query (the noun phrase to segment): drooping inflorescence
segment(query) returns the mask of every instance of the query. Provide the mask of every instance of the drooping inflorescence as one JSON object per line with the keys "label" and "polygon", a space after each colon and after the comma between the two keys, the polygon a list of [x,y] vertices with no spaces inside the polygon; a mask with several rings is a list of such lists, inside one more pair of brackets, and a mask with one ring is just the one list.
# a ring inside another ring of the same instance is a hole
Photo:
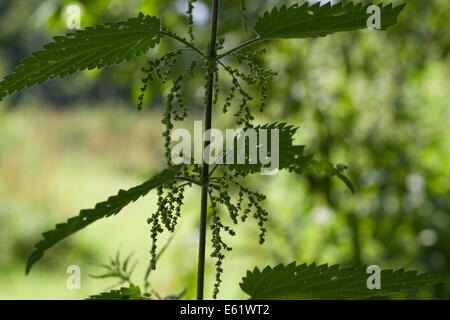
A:
{"label": "drooping inflorescence", "polygon": [[[233,250],[223,241],[221,233],[223,231],[233,237],[236,233],[230,226],[225,225],[219,215],[218,208],[218,204],[224,206],[228,213],[228,215],[234,225],[236,225],[241,222],[245,222],[250,215],[257,220],[260,231],[259,240],[260,244],[264,243],[266,234],[265,223],[267,220],[268,212],[261,207],[259,203],[267,198],[263,194],[253,191],[239,183],[236,176],[230,175],[225,173],[221,176],[211,177],[208,189],[211,201],[211,222],[210,226],[212,234],[212,240],[213,251],[210,256],[216,259],[216,281],[214,286],[213,297],[216,298],[219,292],[221,281],[221,275],[223,271],[222,265],[225,257],[224,253]],[[233,202],[230,192],[233,188],[237,189],[238,195],[238,200]]]}
{"label": "drooping inflorescence", "polygon": [[[187,109],[182,92],[182,83],[187,74],[193,78],[195,68],[203,59],[193,61],[175,77],[166,98],[165,110],[161,122],[165,125],[165,129],[162,134],[165,141],[165,155],[168,165],[172,166],[171,159],[170,147],[171,139],[171,132],[174,126],[173,121],[183,121],[187,115]],[[151,81],[158,80],[162,83],[166,83],[171,75],[174,71],[177,59],[187,49],[178,49],[167,53],[159,59],[149,60],[146,67],[142,68],[143,77],[137,107],[139,111],[143,108],[145,91]]]}
{"label": "drooping inflorescence", "polygon": [[193,30],[194,22],[193,14],[194,4],[197,0],[188,0],[187,10],[186,13],[188,17],[188,32],[191,42],[195,41],[194,40],[194,34]]}
{"label": "drooping inflorescence", "polygon": [[278,72],[262,67],[254,61],[256,56],[266,53],[265,50],[253,51],[243,54],[234,54],[233,56],[240,65],[245,64],[249,71],[245,73],[236,68],[231,67],[222,63],[219,64],[228,72],[232,79],[232,84],[229,92],[225,99],[223,110],[224,114],[228,111],[232,104],[236,95],[239,94],[240,98],[240,103],[238,109],[234,114],[237,119],[237,124],[242,125],[246,128],[252,127],[251,122],[254,118],[250,110],[249,102],[253,100],[252,96],[246,89],[240,81],[241,80],[248,86],[258,90],[259,98],[260,102],[259,107],[260,112],[263,112],[267,96],[267,86],[269,82]]}
{"label": "drooping inflorescence", "polygon": [[177,61],[178,56],[182,54],[186,49],[178,49],[169,52],[164,55],[160,58],[147,61],[147,67],[142,67],[141,72],[142,70],[143,76],[141,80],[142,84],[140,90],[140,94],[138,97],[138,102],[137,106],[138,110],[142,110],[144,102],[144,95],[149,83],[157,79],[164,83],[168,80],[169,75],[173,72],[174,67]]}
{"label": "drooping inflorescence", "polygon": [[181,209],[183,205],[185,188],[192,187],[192,183],[199,184],[198,177],[201,171],[200,166],[191,166],[191,167],[183,165],[179,171],[179,175],[173,180],[157,188],[158,199],[157,202],[157,209],[147,221],[150,226],[151,224],[151,236],[152,244],[150,252],[151,257],[150,262],[152,270],[156,268],[157,252],[157,237],[165,230],[172,233],[174,232],[181,214]]}
{"label": "drooping inflorescence", "polygon": [[181,91],[182,87],[182,82],[187,74],[188,75],[193,76],[193,71],[196,67],[200,61],[193,61],[177,76],[173,82],[172,86],[167,96],[165,112],[161,121],[165,126],[165,130],[163,132],[163,136],[165,140],[165,154],[166,160],[169,166],[172,166],[171,159],[171,152],[170,148],[171,142],[171,132],[174,126],[172,121],[182,121],[186,118],[187,114],[187,108]]}
{"label": "drooping inflorescence", "polygon": [[267,86],[270,81],[273,77],[277,75],[277,72],[270,69],[267,69],[260,65],[254,62],[255,57],[266,53],[266,49],[261,49],[263,50],[251,51],[245,54],[234,54],[239,64],[244,63],[248,66],[249,70],[248,74],[243,74],[243,78],[248,84],[253,86],[259,88],[260,104],[260,112],[264,111],[265,104],[267,97]]}
{"label": "drooping inflorescence", "polygon": [[248,23],[247,8],[245,0],[238,0],[240,1],[241,17],[244,28],[245,31],[248,32]]}

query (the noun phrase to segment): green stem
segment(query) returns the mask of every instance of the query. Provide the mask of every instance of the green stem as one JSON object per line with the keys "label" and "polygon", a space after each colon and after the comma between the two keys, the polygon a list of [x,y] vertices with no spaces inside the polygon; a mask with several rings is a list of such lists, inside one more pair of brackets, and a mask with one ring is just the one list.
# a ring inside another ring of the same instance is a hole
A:
{"label": "green stem", "polygon": [[201,57],[206,58],[206,54],[201,50],[191,43],[184,39],[180,37],[173,33],[161,30],[159,33],[162,35],[169,37],[178,41],[185,45],[187,47],[198,53]]}
{"label": "green stem", "polygon": [[[208,195],[209,165],[204,160],[202,171],[202,188],[201,201],[200,224],[199,246],[198,261],[197,286],[197,300],[203,300],[204,294],[204,270],[205,262],[206,240],[207,209]],[[217,64],[216,55],[216,45],[218,20],[219,0],[214,0],[213,4],[211,34],[208,57],[209,63],[212,64]],[[207,102],[205,108],[205,132],[211,129],[213,100],[214,84],[214,68],[210,64],[208,72],[208,81]],[[203,152],[210,143],[209,137],[205,137],[204,147]]]}
{"label": "green stem", "polygon": [[176,179],[178,179],[191,182],[199,186],[202,186],[201,181],[198,181],[197,179],[185,176],[176,176]]}
{"label": "green stem", "polygon": [[255,38],[241,44],[234,48],[229,50],[222,54],[218,55],[218,59],[220,59],[233,53],[242,49],[246,47],[254,44],[260,41],[262,41],[262,39],[258,37]]}

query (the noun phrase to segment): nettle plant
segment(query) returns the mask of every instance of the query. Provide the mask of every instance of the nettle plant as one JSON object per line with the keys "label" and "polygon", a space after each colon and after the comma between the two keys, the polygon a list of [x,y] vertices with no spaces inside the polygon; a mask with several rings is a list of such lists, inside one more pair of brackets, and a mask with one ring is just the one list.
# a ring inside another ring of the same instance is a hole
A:
{"label": "nettle plant", "polygon": [[[172,160],[172,133],[176,123],[185,119],[189,112],[183,93],[183,84],[198,71],[204,73],[204,132],[212,128],[212,110],[217,106],[226,114],[232,112],[238,125],[243,129],[266,130],[278,130],[279,169],[298,174],[324,174],[339,178],[354,192],[353,185],[344,174],[345,166],[314,159],[312,155],[304,153],[304,146],[294,144],[293,137],[298,128],[278,122],[253,126],[255,106],[263,113],[267,97],[266,91],[268,83],[277,73],[255,62],[255,57],[264,54],[264,50],[244,50],[252,46],[278,39],[298,39],[323,37],[334,33],[364,29],[371,25],[382,31],[394,24],[405,5],[358,3],[344,1],[276,7],[260,16],[254,26],[255,38],[225,51],[225,39],[219,35],[219,0],[212,0],[210,39],[207,49],[195,45],[193,18],[194,0],[188,0],[188,21],[186,38],[166,29],[158,18],[140,13],[138,17],[116,23],[108,23],[70,32],[64,36],[56,37],[40,51],[23,60],[19,66],[0,83],[0,100],[15,92],[57,77],[63,78],[78,71],[103,68],[144,55],[163,40],[169,38],[177,41],[181,47],[158,58],[152,57],[142,69],[143,75],[141,93],[137,107],[143,109],[146,89],[154,81],[171,82],[171,89],[167,95],[163,120],[167,168],[140,185],[117,194],[48,231],[43,234],[43,239],[37,243],[26,264],[26,274],[46,251],[62,240],[101,219],[116,215],[129,204],[155,190],[158,196],[157,209],[148,219],[152,242],[149,267],[146,274],[144,287],[140,288],[131,282],[130,256],[122,262],[119,255],[106,266],[106,273],[97,277],[115,277],[129,286],[90,297],[94,299],[160,299],[159,295],[151,289],[147,279],[150,272],[155,269],[160,256],[167,249],[168,243],[158,251],[157,238],[163,231],[174,232],[181,214],[185,190],[192,187],[200,187],[200,225],[197,290],[197,299],[203,299],[206,240],[206,230],[209,222],[213,250],[210,256],[216,259],[216,276],[212,297],[217,298],[221,281],[222,265],[226,253],[232,249],[221,238],[224,233],[234,236],[233,226],[254,217],[260,230],[259,243],[265,242],[268,213],[261,205],[266,196],[247,187],[244,183],[247,176],[259,172],[266,165],[261,163],[227,164],[219,160],[213,165],[205,161],[196,165],[189,162],[174,164]],[[388,295],[393,292],[420,288],[449,280],[449,277],[412,272],[384,270],[369,276],[364,267],[351,268],[323,265],[299,265],[295,263],[248,271],[239,286],[253,299],[354,299]],[[175,67],[178,58],[186,52],[194,52],[198,56],[181,70]],[[219,86],[219,74],[228,74],[231,81],[226,90]],[[246,0],[240,0],[244,27],[247,28]],[[223,105],[218,105],[220,91],[225,91]],[[210,146],[210,136],[206,136],[203,152]],[[223,151],[236,156],[237,151],[233,148]],[[230,223],[224,222],[224,211],[228,213]],[[226,4],[223,0],[222,10],[226,10]],[[179,299],[180,295],[168,298]],[[225,209],[221,214],[220,207]]]}

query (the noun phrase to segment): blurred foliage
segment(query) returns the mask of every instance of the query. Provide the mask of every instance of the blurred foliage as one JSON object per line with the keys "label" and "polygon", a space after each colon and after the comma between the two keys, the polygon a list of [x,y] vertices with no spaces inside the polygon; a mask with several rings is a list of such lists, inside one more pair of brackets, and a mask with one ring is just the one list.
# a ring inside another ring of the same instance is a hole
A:
{"label": "blurred foliage", "polygon": [[[313,40],[280,41],[267,47],[268,53],[259,61],[280,72],[269,87],[266,116],[259,115],[258,122],[285,121],[300,126],[295,141],[318,151],[321,158],[348,165],[348,173],[357,186],[353,196],[337,181],[318,177],[300,178],[281,173],[273,177],[253,177],[251,183],[269,196],[265,204],[270,214],[267,244],[255,249],[255,229],[243,227],[240,238],[228,240],[235,248],[226,263],[222,298],[242,298],[237,283],[244,271],[259,266],[297,261],[311,263],[376,264],[386,268],[405,268],[450,274],[450,127],[449,27],[450,2],[446,0],[409,1],[396,26],[386,32],[362,31]],[[71,298],[97,293],[104,283],[83,277],[82,292],[70,292],[65,287],[65,268],[76,261],[86,270],[92,270],[87,262],[101,262],[121,244],[141,262],[134,273],[144,275],[150,241],[145,218],[154,208],[154,195],[130,210],[130,215],[114,218],[64,242],[48,255],[30,278],[23,277],[24,261],[39,233],[121,188],[133,185],[162,167],[161,113],[162,103],[160,92],[167,89],[167,84],[148,87],[148,109],[139,114],[133,110],[140,83],[140,70],[145,58],[103,71],[82,72],[64,81],[55,80],[10,97],[0,107],[0,297]],[[0,5],[0,75],[5,76],[23,58],[66,29],[65,8],[71,1],[1,0]],[[179,292],[188,284],[187,298],[194,297],[196,247],[197,193],[193,191],[183,216],[186,223],[177,235],[150,281],[161,294]],[[185,1],[129,0],[82,0],[82,27],[136,16],[138,11],[159,16],[167,27],[186,35]],[[225,49],[252,37],[252,28],[247,32],[241,27],[240,0],[222,1],[228,13],[221,16],[220,29],[228,34]],[[197,41],[205,48],[208,40],[207,1],[197,1],[194,13],[195,28],[203,34]],[[200,111],[202,106],[200,73],[184,90],[189,93],[189,107]],[[408,294],[409,298],[450,298],[450,286],[440,285],[434,289]],[[285,1],[246,1],[250,26],[262,10]],[[221,115],[218,107],[212,122],[218,128],[232,127],[234,118]],[[176,47],[174,41],[166,41],[151,53],[160,55]],[[227,89],[227,78],[224,73],[221,86]],[[250,50],[264,47],[262,43]]]}

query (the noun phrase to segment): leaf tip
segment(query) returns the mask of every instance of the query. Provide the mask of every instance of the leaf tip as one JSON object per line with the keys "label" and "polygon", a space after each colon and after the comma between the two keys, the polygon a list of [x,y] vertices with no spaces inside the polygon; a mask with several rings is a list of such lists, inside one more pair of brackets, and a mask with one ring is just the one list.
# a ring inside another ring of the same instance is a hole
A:
{"label": "leaf tip", "polygon": [[28,275],[30,272],[33,265],[43,256],[43,252],[39,250],[35,250],[37,251],[33,251],[29,256],[26,263],[25,271],[25,275]]}

